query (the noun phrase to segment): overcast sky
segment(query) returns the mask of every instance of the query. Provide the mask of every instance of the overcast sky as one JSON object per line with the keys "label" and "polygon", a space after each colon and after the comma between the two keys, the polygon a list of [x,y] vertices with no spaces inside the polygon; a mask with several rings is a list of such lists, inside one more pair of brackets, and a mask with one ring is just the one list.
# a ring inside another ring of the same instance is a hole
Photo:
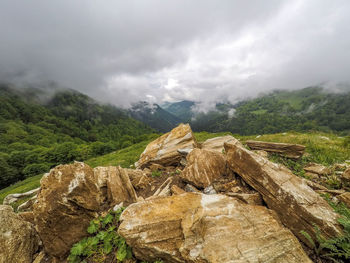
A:
{"label": "overcast sky", "polygon": [[97,99],[123,106],[135,101],[146,100],[160,103],[166,101],[177,101],[185,99],[201,101],[207,106],[226,99],[233,101],[275,89],[297,89],[320,83],[350,82],[350,1],[312,0],[281,1],[277,0],[260,1],[208,0],[128,0],[124,1],[112,0],[0,0],[0,80],[22,82],[54,81],[64,86],[79,90]]}

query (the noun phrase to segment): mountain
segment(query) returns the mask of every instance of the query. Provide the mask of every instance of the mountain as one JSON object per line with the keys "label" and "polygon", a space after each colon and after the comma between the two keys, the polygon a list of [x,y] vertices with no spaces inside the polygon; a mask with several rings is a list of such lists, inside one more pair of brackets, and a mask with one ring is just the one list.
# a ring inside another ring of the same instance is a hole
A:
{"label": "mountain", "polygon": [[0,90],[0,188],[27,177],[45,172],[51,167],[60,163],[66,163],[76,160],[83,160],[122,148],[145,139],[153,130],[144,124],[130,117],[127,112],[112,105],[104,105],[83,94],[73,90],[58,90],[35,88],[24,88],[18,89],[10,85],[2,84]]}
{"label": "mountain", "polygon": [[151,104],[145,101],[134,104],[129,111],[131,116],[136,119],[142,122],[156,130],[160,132],[168,132],[179,124],[182,120],[169,112],[165,110],[156,104]]}
{"label": "mountain", "polygon": [[194,131],[201,131],[216,132],[229,131],[233,133],[245,135],[282,132],[291,130],[300,131],[304,131],[315,130],[327,132],[338,132],[346,134],[350,134],[350,92],[345,90],[339,93],[331,93],[320,86],[315,86],[293,91],[281,91],[277,90],[254,99],[251,99],[239,102],[234,105],[227,103],[218,103],[215,109],[205,113],[193,113],[191,110],[191,104],[187,102],[182,102],[166,105],[166,109],[172,112],[179,117],[184,116],[191,116],[191,125]]}
{"label": "mountain", "polygon": [[182,101],[173,103],[166,103],[161,106],[167,111],[174,115],[180,119],[184,122],[190,122],[192,117],[194,116],[194,114],[192,110],[192,108],[195,104],[195,102],[186,100]]}

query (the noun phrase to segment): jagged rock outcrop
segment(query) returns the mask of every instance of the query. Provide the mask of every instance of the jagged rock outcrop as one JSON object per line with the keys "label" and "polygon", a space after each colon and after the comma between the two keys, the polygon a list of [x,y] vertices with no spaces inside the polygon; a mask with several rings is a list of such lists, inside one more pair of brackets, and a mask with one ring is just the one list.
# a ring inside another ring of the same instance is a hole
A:
{"label": "jagged rock outcrop", "polygon": [[33,206],[34,220],[38,232],[43,242],[46,252],[51,256],[63,259],[66,256],[73,244],[77,242],[87,235],[86,230],[91,220],[97,216],[99,212],[110,208],[117,204],[121,203],[127,205],[137,200],[136,194],[127,174],[127,170],[119,167],[98,167],[93,169],[88,165],[83,163],[75,162],[74,164],[57,166],[42,178],[41,183],[41,189],[38,194],[37,201]]}
{"label": "jagged rock outcrop", "polygon": [[293,231],[296,236],[307,243],[307,239],[299,232],[303,230],[313,235],[315,230],[314,223],[320,228],[322,234],[326,237],[331,237],[340,234],[341,230],[337,221],[338,216],[325,200],[312,190],[302,178],[298,177],[285,167],[271,162],[264,158],[248,150],[237,140],[233,142],[225,143],[225,150],[227,154],[227,159],[231,169],[241,176],[245,181],[262,195],[264,200],[270,209],[276,211],[283,224]]}
{"label": "jagged rock outcrop", "polygon": [[187,164],[185,168],[180,175],[183,180],[192,184],[199,188],[203,188],[207,187],[212,184],[214,180],[226,174],[226,161],[224,155],[220,153],[213,151],[201,149],[196,148],[190,152],[187,156]]}
{"label": "jagged rock outcrop", "polygon": [[59,165],[53,169],[41,179],[41,190],[38,194],[37,201],[34,205],[34,218],[37,230],[43,242],[46,251],[49,255],[63,259],[66,256],[73,244],[77,242],[87,235],[86,230],[90,222],[97,214],[100,209],[102,198],[98,181],[91,167],[83,163],[76,163],[69,165]]}
{"label": "jagged rock outcrop", "polygon": [[224,149],[224,143],[227,142],[235,138],[232,136],[228,135],[226,136],[222,136],[209,139],[208,139],[204,142],[201,145],[201,149],[209,150],[214,151],[221,153],[223,153]]}
{"label": "jagged rock outcrop", "polygon": [[31,263],[34,259],[33,257],[39,246],[39,239],[33,225],[30,223],[25,221],[13,211],[12,207],[5,205],[0,205],[0,263],[20,262],[21,263]]}
{"label": "jagged rock outcrop", "polygon": [[187,193],[169,197],[159,198],[133,204],[124,211],[121,217],[122,222],[118,230],[121,235],[126,238],[127,243],[133,247],[133,251],[139,259],[150,261],[160,258],[167,262],[218,262],[222,263],[229,262],[301,262],[306,263],[311,261],[304,252],[298,241],[290,231],[282,226],[273,211],[261,206],[253,206],[244,204],[232,198],[222,195],[206,195],[195,193]]}
{"label": "jagged rock outcrop", "polygon": [[148,167],[152,164],[158,164],[164,166],[176,166],[181,162],[182,154],[177,150],[182,149],[193,149],[196,145],[196,141],[191,129],[188,124],[181,124],[168,133],[165,134],[148,144],[145,150],[141,155],[139,160],[135,164],[135,168],[143,168]]}
{"label": "jagged rock outcrop", "polygon": [[279,154],[289,158],[296,159],[300,158],[304,153],[305,149],[304,145],[295,144],[281,143],[268,142],[258,141],[249,140],[245,142],[249,147],[250,149],[255,150],[263,150],[267,152],[270,152]]}

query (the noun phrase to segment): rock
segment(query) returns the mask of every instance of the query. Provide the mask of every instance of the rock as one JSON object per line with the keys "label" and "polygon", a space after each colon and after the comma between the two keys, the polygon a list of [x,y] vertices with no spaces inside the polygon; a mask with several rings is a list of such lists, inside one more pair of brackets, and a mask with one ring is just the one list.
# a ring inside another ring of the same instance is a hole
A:
{"label": "rock", "polygon": [[297,144],[280,143],[266,142],[249,140],[245,142],[249,147],[250,149],[255,150],[263,150],[267,152],[271,152],[279,154],[289,158],[296,159],[300,158],[304,153],[305,149],[305,146]]}
{"label": "rock", "polygon": [[225,152],[224,151],[224,143],[229,141],[235,138],[227,134],[227,136],[216,137],[214,138],[208,139],[204,142],[202,143],[201,148],[202,149],[214,151],[221,153]]}
{"label": "rock", "polygon": [[41,189],[37,198],[37,202],[33,204],[34,219],[38,232],[43,242],[46,252],[50,255],[62,259],[66,257],[72,245],[80,240],[87,235],[87,228],[90,221],[98,215],[98,213],[122,202],[126,205],[137,201],[137,197],[128,175],[128,169],[124,169],[119,167],[98,167],[93,169],[89,166],[83,163],[75,162],[74,164],[57,166],[42,178],[41,183]]}
{"label": "rock", "polygon": [[343,193],[337,196],[338,200],[342,202],[348,207],[350,208],[350,192],[347,192]]}
{"label": "rock", "polygon": [[9,205],[13,203],[18,201],[20,199],[32,196],[33,195],[37,194],[37,193],[40,189],[41,188],[37,188],[35,189],[34,189],[24,193],[20,193],[10,194],[5,197],[3,201],[4,206],[5,205]]}
{"label": "rock", "polygon": [[279,222],[274,212],[262,206],[254,206],[248,205],[229,197],[221,195],[208,195],[193,193],[185,193],[185,194],[151,200],[130,205],[121,216],[121,224],[118,231],[132,248],[135,255],[138,259],[152,262],[157,259],[161,259],[165,262],[218,262],[222,263],[235,262],[309,262],[313,262],[307,257],[300,244],[293,234]]}
{"label": "rock", "polygon": [[38,249],[39,245],[39,239],[33,225],[30,223],[25,221],[13,211],[12,207],[5,205],[0,205],[0,263],[32,263],[35,254]]}
{"label": "rock", "polygon": [[225,192],[230,190],[234,187],[238,186],[238,182],[235,180],[233,180],[227,183],[214,182],[213,185],[214,189],[218,192]]}
{"label": "rock", "polygon": [[342,174],[340,178],[342,183],[345,187],[350,187],[350,168],[347,168]]}
{"label": "rock", "polygon": [[332,166],[333,168],[333,170],[338,171],[343,171],[347,169],[348,167],[349,166],[345,163],[337,163]]}
{"label": "rock", "polygon": [[222,153],[201,149],[195,148],[187,157],[187,165],[183,171],[180,176],[183,180],[192,184],[200,188],[204,188],[212,184],[215,179],[217,179],[226,174],[226,161],[224,156]]}
{"label": "rock", "polygon": [[173,195],[176,195],[185,193],[185,191],[177,186],[178,185],[172,185],[171,187],[171,191]]}
{"label": "rock", "polygon": [[317,181],[321,178],[320,177],[319,175],[314,173],[307,172],[305,173],[305,177],[306,177],[310,179],[312,179]]}
{"label": "rock", "polygon": [[128,174],[128,170],[120,167],[110,166],[108,167],[98,167],[94,168],[94,173],[96,177],[101,178],[106,178],[107,186],[107,195],[111,207],[122,202],[126,205],[137,201],[137,196],[134,188],[129,178]]}
{"label": "rock", "polygon": [[318,226],[325,237],[334,237],[342,232],[337,220],[338,216],[325,200],[308,186],[306,180],[295,175],[289,170],[283,166],[275,164],[260,156],[248,150],[237,140],[233,142],[225,143],[225,147],[228,163],[233,171],[240,175],[244,180],[248,184],[261,194],[268,207],[276,212],[284,225],[291,229],[294,234],[306,243],[309,243],[300,232],[303,230],[314,236],[315,231],[314,224]]}
{"label": "rock", "polygon": [[33,206],[34,218],[37,230],[44,245],[46,252],[50,255],[62,259],[66,257],[73,244],[79,241],[87,235],[87,228],[91,220],[98,215],[96,212],[100,210],[102,201],[100,186],[104,184],[102,180],[98,180],[99,177],[94,175],[94,170],[89,166],[83,163],[76,163],[68,165],[59,165],[53,169],[41,179],[41,189],[38,194],[37,201]]}
{"label": "rock", "polygon": [[261,196],[258,192],[254,193],[239,193],[229,192],[225,195],[236,198],[242,201],[247,204],[254,205],[263,205],[263,201]]}
{"label": "rock", "polygon": [[205,194],[211,195],[213,194],[217,194],[217,193],[213,186],[211,185],[207,187],[203,190],[204,195]]}
{"label": "rock", "polygon": [[28,211],[26,212],[22,212],[18,213],[18,217],[19,215],[23,220],[28,222],[34,225],[35,225],[34,217],[34,213],[32,211]]}
{"label": "rock", "polygon": [[133,186],[136,190],[140,190],[144,189],[150,185],[151,185],[151,179],[147,176],[148,172],[145,172],[139,169],[126,169],[129,177]]}
{"label": "rock", "polygon": [[268,152],[263,150],[254,150],[252,151],[259,155],[265,158],[268,158]]}
{"label": "rock", "polygon": [[165,167],[161,165],[156,163],[152,163],[149,167],[149,168],[152,172],[155,171],[160,171],[165,169]]}
{"label": "rock", "polygon": [[189,184],[186,184],[185,189],[186,192],[193,192],[200,193],[200,191],[196,188],[193,186]]}
{"label": "rock", "polygon": [[323,176],[331,174],[331,173],[330,169],[320,164],[314,163],[310,163],[304,167],[304,170],[308,173],[310,173]]}
{"label": "rock", "polygon": [[17,211],[20,212],[31,211],[33,207],[33,205],[36,201],[37,199],[37,195],[35,195],[27,201],[22,204],[18,206]]}
{"label": "rock", "polygon": [[196,141],[191,129],[188,124],[181,124],[170,132],[163,135],[154,141],[148,144],[145,150],[141,155],[139,160],[135,164],[136,168],[142,168],[148,167],[152,164],[159,164],[163,166],[177,166],[181,160],[182,154],[178,153],[178,149],[188,148],[193,149],[196,145]]}

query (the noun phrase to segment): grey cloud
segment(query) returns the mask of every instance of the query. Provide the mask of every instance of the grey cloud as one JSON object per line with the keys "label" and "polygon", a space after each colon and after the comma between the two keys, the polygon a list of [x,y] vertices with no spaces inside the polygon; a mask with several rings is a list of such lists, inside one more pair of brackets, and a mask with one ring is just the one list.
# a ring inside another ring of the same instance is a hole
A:
{"label": "grey cloud", "polygon": [[124,106],[136,101],[149,99],[159,102],[187,99],[202,102],[203,109],[210,107],[218,101],[227,99],[234,102],[241,98],[257,96],[259,93],[278,88],[293,89],[328,81],[349,82],[350,54],[349,14],[350,6],[349,1],[276,1],[249,1],[177,0],[171,1],[155,0],[103,1],[81,0],[34,0],[30,1],[4,0],[0,4],[0,80],[33,83],[43,81],[52,81],[84,92],[98,99]]}

